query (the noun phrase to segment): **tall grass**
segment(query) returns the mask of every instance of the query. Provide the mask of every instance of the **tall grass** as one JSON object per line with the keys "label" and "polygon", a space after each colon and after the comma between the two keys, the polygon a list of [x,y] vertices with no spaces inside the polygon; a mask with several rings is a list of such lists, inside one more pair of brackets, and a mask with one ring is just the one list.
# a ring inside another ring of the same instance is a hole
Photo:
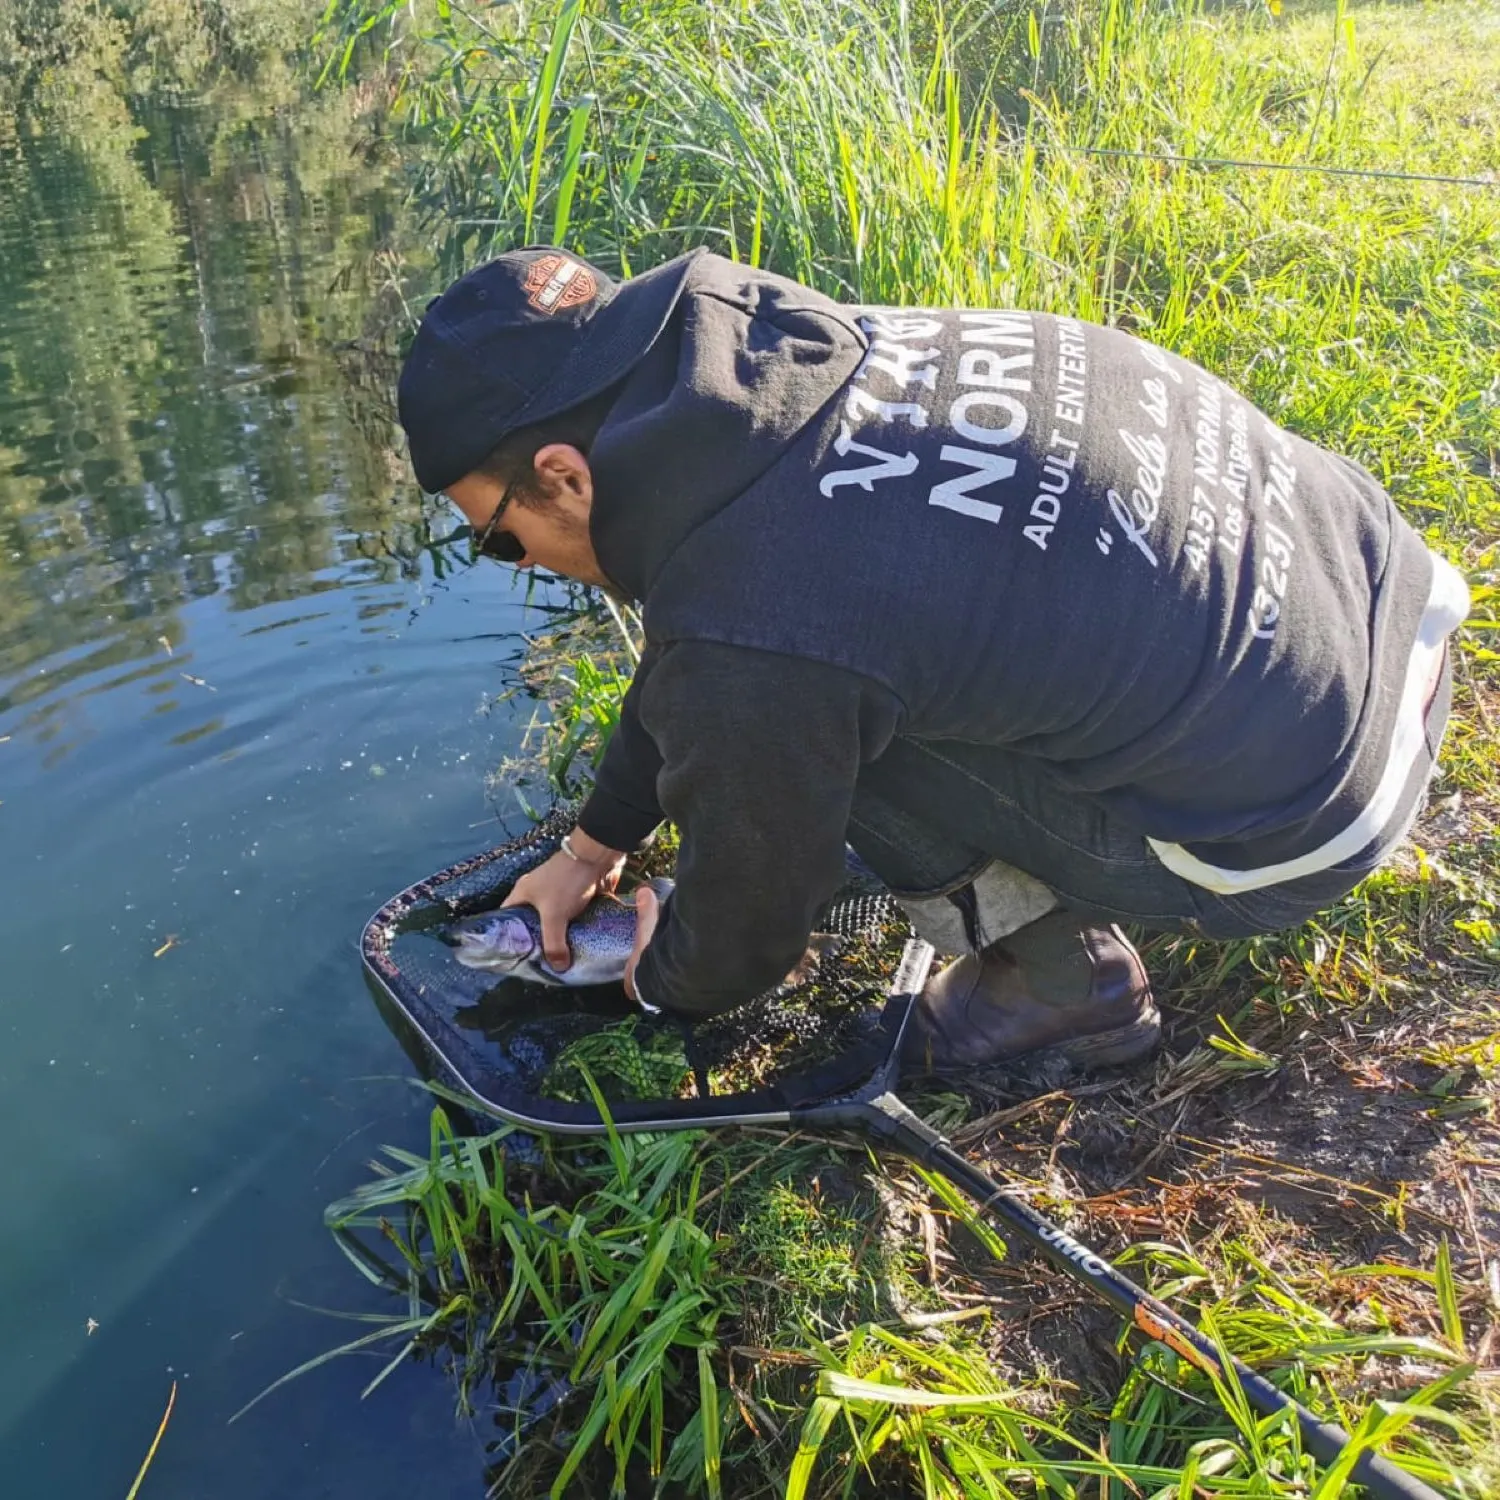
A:
{"label": "tall grass", "polygon": [[1384,179],[1183,166],[1172,157],[1500,175],[1500,128],[1483,53],[1500,45],[1492,9],[1464,3],[1443,8],[1442,129],[1429,128],[1435,103],[1423,34],[1438,12],[1421,6],[1383,18],[1380,47],[1362,45],[1363,16],[1339,6],[1295,26],[1255,7],[1210,11],[1195,0],[1117,0],[1037,7],[984,0],[759,0],[755,3],[544,3],[468,10],[460,5],[331,0],[319,41],[334,75],[380,44],[398,73],[394,116],[425,144],[417,190],[434,227],[441,281],[503,247],[545,236],[628,273],[699,242],[847,297],[874,302],[1024,306],[1124,324],[1215,369],[1287,424],[1367,462],[1441,545],[1492,544],[1498,516],[1491,465],[1500,440],[1495,303],[1500,277],[1500,191]]}

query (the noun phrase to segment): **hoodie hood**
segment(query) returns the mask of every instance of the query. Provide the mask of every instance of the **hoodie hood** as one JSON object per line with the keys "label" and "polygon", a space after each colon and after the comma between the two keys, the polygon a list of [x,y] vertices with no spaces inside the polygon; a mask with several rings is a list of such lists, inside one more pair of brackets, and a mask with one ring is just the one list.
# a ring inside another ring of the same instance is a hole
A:
{"label": "hoodie hood", "polygon": [[690,533],[729,504],[776,462],[806,425],[839,393],[858,367],[868,343],[851,309],[786,278],[703,253],[695,259],[671,321],[644,358],[633,368],[589,451],[594,490],[591,537],[603,571],[632,598],[643,601],[664,564]]}

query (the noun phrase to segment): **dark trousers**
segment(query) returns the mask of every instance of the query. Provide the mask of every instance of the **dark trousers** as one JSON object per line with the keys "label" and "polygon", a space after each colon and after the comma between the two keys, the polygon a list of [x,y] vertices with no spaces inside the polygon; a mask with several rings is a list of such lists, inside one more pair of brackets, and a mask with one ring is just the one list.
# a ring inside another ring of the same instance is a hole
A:
{"label": "dark trousers", "polygon": [[1062,905],[1088,919],[1139,924],[1149,929],[1200,933],[1215,938],[1243,937],[1298,926],[1340,898],[1381,863],[1404,835],[1423,799],[1435,762],[1451,699],[1451,667],[1445,663],[1427,714],[1427,763],[1410,781],[1404,807],[1371,846],[1343,864],[1291,881],[1235,895],[1220,895],[1175,875],[1160,862],[1140,831],[1123,826],[1096,803],[1056,784],[1040,762],[991,747],[949,741],[895,740],[884,755],[861,771],[847,835],[854,850],[895,893],[913,895],[941,894],[960,887],[995,859],[1020,869],[1052,889]]}

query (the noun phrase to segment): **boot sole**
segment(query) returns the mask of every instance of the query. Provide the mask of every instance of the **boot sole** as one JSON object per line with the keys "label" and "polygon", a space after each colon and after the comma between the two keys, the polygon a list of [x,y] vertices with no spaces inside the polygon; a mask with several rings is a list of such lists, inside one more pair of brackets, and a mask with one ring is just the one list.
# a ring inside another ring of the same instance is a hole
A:
{"label": "boot sole", "polygon": [[1159,1013],[1154,1008],[1126,1026],[1071,1040],[1021,1056],[1014,1060],[1028,1062],[1062,1060],[1075,1067],[1089,1069],[1130,1064],[1143,1059],[1155,1051],[1161,1040],[1161,1022]]}

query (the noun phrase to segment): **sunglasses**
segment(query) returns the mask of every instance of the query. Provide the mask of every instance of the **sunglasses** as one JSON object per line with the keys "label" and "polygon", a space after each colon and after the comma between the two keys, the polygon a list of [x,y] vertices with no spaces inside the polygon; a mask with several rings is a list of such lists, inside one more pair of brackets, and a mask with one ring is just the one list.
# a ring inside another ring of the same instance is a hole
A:
{"label": "sunglasses", "polygon": [[526,546],[514,535],[497,529],[504,513],[511,500],[514,486],[507,485],[493,513],[481,531],[471,535],[471,561],[483,557],[509,564],[519,563],[526,555]]}

